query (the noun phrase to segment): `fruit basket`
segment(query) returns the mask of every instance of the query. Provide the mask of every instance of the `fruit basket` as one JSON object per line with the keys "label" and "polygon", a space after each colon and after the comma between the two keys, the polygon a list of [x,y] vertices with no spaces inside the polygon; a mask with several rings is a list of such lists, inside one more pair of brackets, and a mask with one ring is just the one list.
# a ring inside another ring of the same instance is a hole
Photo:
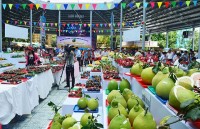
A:
{"label": "fruit basket", "polygon": [[101,83],[100,82],[96,82],[93,80],[88,80],[86,83],[86,90],[89,91],[100,91],[101,87]]}
{"label": "fruit basket", "polygon": [[101,82],[101,76],[93,76],[91,77],[94,82]]}
{"label": "fruit basket", "polygon": [[73,98],[81,98],[83,93],[82,94],[82,89],[80,87],[78,90],[74,91],[73,90],[69,92],[71,93],[68,94],[68,97]]}
{"label": "fruit basket", "polygon": [[85,84],[84,84],[79,83],[75,84],[75,86],[80,87],[85,87]]}
{"label": "fruit basket", "polygon": [[101,72],[101,67],[100,66],[96,66],[90,71],[93,72]]}
{"label": "fruit basket", "polygon": [[89,75],[90,77],[90,72],[88,71],[86,71],[81,74],[81,79],[88,79]]}
{"label": "fruit basket", "polygon": [[111,79],[121,80],[121,78],[120,78],[118,73],[116,74],[117,73],[113,74],[104,74],[103,76],[105,80],[113,80]]}

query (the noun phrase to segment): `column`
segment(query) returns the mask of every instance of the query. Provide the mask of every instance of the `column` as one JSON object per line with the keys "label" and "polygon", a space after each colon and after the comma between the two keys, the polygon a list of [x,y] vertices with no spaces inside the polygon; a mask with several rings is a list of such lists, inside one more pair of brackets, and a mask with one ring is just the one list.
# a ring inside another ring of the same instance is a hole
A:
{"label": "column", "polygon": [[199,43],[198,47],[199,45],[198,50],[198,59],[200,59],[200,27],[199,29]]}
{"label": "column", "polygon": [[32,46],[32,23],[33,25],[32,20],[32,9],[30,9],[30,46]]}
{"label": "column", "polygon": [[0,52],[2,52],[2,0],[0,0]]}
{"label": "column", "polygon": [[58,22],[58,26],[59,30],[58,28],[59,33],[59,37],[61,33],[61,23],[60,25],[61,21],[61,11],[59,10]]}
{"label": "column", "polygon": [[168,32],[167,30],[166,37],[166,48],[168,48],[169,42],[169,38],[168,40],[169,35],[168,37]]}
{"label": "column", "polygon": [[120,4],[121,8],[120,19],[120,53],[122,50],[122,21],[123,13],[123,9],[122,4]]}
{"label": "column", "polygon": [[113,25],[114,21],[113,10],[111,13],[111,35],[110,39],[111,37],[110,44],[110,48],[113,49],[113,37],[114,29]]}
{"label": "column", "polygon": [[[145,40],[146,26],[146,9],[143,5],[143,23],[144,21],[143,28],[142,41],[142,50],[145,50]],[[146,3],[146,0],[143,0],[143,3]]]}
{"label": "column", "polygon": [[93,13],[91,9],[90,14],[90,33],[91,43],[91,47],[92,45],[92,19]]}
{"label": "column", "polygon": [[192,50],[194,50],[194,46],[195,36],[195,27],[193,27],[193,31],[192,44]]}

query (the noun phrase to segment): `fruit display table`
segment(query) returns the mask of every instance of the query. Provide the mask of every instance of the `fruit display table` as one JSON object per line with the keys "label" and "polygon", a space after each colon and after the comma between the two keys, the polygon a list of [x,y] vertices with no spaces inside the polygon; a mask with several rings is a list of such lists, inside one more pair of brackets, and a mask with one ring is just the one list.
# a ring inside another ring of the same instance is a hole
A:
{"label": "fruit display table", "polygon": [[90,76],[102,76],[103,73],[101,72],[90,72]]}
{"label": "fruit display table", "polygon": [[[53,72],[54,82],[55,84],[59,85],[59,83],[61,75],[62,74],[61,82],[60,83],[64,82],[66,78],[66,72],[65,74],[66,68],[64,68],[64,72],[62,68],[61,70],[55,72],[54,74]],[[62,73],[63,71],[63,75]]]}
{"label": "fruit display table", "polygon": [[31,112],[39,103],[39,97],[43,99],[46,98],[50,91],[52,86],[52,84],[54,81],[51,69],[37,75],[26,81],[16,85],[8,84],[0,84],[0,110],[0,120],[3,125],[7,124],[13,119],[16,114],[21,115],[27,114],[31,114]]}
{"label": "fruit display table", "polygon": [[130,72],[130,68],[124,68],[123,66],[119,66],[118,68],[119,70],[119,74],[122,75],[125,73]]}
{"label": "fruit display table", "polygon": [[[175,113],[172,111],[164,104],[154,95],[147,89],[144,89],[143,92],[143,101],[145,97],[146,101],[148,101],[149,104],[148,104],[150,112],[152,113],[157,123],[158,125],[160,121],[163,117],[168,116],[175,116]],[[171,128],[174,129],[195,129],[195,128],[190,126],[189,124],[184,122],[184,121],[180,122],[179,122],[171,125]],[[169,119],[174,121],[175,118],[173,118]]]}
{"label": "fruit display table", "polygon": [[0,68],[0,73],[2,73],[6,71],[11,70],[15,68],[14,64],[13,66],[11,66]]}
{"label": "fruit display table", "polygon": [[[105,90],[107,89],[108,83],[112,80],[108,79],[104,79],[103,77],[102,84],[102,89]],[[120,80],[117,80],[118,84],[120,83]]]}

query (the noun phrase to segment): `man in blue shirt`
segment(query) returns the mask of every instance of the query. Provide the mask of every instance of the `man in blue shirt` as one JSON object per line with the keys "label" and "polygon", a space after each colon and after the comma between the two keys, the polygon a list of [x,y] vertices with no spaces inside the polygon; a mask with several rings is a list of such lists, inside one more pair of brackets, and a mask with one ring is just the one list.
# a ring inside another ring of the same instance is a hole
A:
{"label": "man in blue shirt", "polygon": [[80,66],[82,65],[81,62],[81,52],[77,46],[75,52],[75,53],[77,60],[79,63],[79,68],[80,72],[81,70]]}

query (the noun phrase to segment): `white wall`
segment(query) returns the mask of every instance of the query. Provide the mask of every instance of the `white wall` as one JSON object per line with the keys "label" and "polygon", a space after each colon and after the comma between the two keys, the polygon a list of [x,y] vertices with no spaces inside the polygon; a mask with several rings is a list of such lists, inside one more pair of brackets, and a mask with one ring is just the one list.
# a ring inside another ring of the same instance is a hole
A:
{"label": "white wall", "polygon": [[29,39],[28,38],[28,29],[26,28],[19,27],[7,24],[5,24],[5,37],[12,38]]}

